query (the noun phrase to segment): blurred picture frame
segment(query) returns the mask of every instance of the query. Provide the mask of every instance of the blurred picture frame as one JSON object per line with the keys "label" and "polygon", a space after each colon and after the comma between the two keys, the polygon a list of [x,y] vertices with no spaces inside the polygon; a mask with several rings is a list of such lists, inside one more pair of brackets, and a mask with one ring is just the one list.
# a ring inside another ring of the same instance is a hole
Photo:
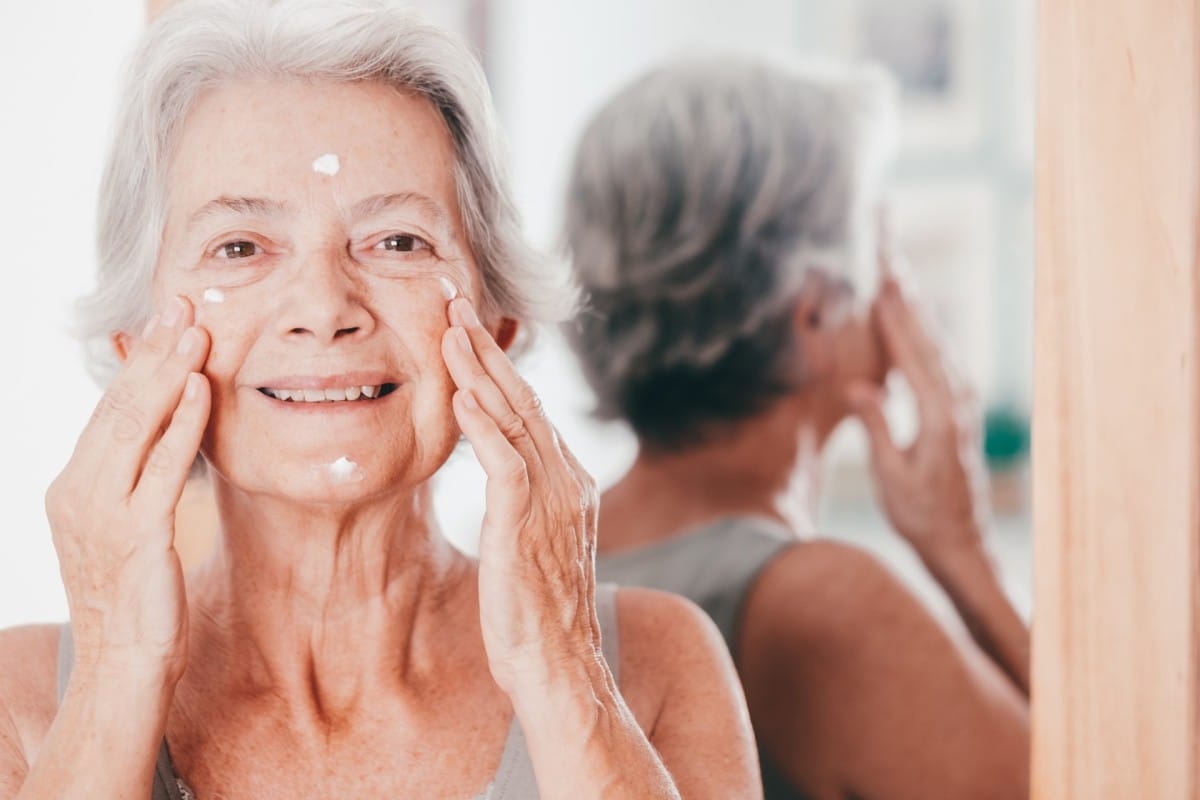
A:
{"label": "blurred picture frame", "polygon": [[979,0],[908,0],[902,4],[891,0],[842,0],[831,21],[836,48],[853,60],[874,62],[888,70],[897,80],[900,102],[900,144],[902,157],[974,151],[980,146],[984,131],[982,102],[983,34]]}

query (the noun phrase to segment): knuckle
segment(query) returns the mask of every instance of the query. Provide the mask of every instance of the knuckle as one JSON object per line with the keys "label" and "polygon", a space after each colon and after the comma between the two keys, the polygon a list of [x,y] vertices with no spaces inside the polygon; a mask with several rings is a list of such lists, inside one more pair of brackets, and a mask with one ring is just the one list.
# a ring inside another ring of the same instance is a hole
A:
{"label": "knuckle", "polygon": [[150,452],[143,470],[144,475],[159,477],[166,476],[172,472],[176,463],[175,455],[171,447],[161,440]]}
{"label": "knuckle", "polygon": [[524,486],[528,485],[528,470],[525,462],[515,451],[504,463],[502,469],[502,478],[507,482],[516,486]]}
{"label": "knuckle", "polygon": [[522,381],[515,398],[516,412],[520,415],[530,418],[541,418],[544,414],[544,408],[540,397],[528,383]]}
{"label": "knuckle", "polygon": [[143,429],[142,413],[136,403],[136,395],[130,386],[120,384],[112,387],[101,399],[93,416],[95,420],[111,423],[113,438],[119,441],[135,440],[141,433]]}
{"label": "knuckle", "polygon": [[497,421],[497,425],[504,436],[510,440],[515,440],[524,437],[527,433],[523,418],[517,413],[513,411],[503,413]]}

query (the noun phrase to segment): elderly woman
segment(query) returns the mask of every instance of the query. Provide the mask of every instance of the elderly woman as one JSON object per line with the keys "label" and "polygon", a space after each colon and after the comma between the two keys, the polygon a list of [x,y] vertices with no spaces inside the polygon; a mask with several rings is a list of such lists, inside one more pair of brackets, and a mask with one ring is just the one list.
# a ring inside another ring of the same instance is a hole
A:
{"label": "elderly woman", "polygon": [[[33,627],[0,634],[0,793],[3,798],[105,797],[720,798],[759,796],[754,749],[732,666],[704,614],[664,594],[594,589],[594,489],[504,355],[520,325],[552,311],[550,288],[524,250],[493,147],[488,95],[479,69],[461,46],[385,3],[359,0],[209,1],[182,4],[149,29],[135,58],[102,188],[99,287],[84,309],[90,337],[112,345],[94,365],[112,382],[46,501],[71,611],[71,628]],[[428,485],[462,432],[489,474],[479,563],[460,555],[439,536]],[[218,550],[202,567],[185,576],[172,544],[172,511],[198,451],[211,470],[222,524]]]}
{"label": "elderly woman", "polygon": [[[887,85],[869,74],[807,78],[741,60],[700,60],[659,68],[620,93],[595,116],[579,145],[568,202],[567,237],[589,307],[569,330],[604,415],[627,421],[640,441],[636,463],[602,498],[598,568],[602,579],[675,591],[698,602],[712,615],[731,649],[745,688],[770,798],[1015,798],[1028,796],[1028,634],[1006,599],[985,553],[977,433],[964,399],[910,298],[889,274],[871,304],[856,304],[849,283],[875,215],[870,208],[872,165],[880,160],[873,135],[885,121]],[[871,438],[875,476],[886,513],[955,603],[974,641],[950,635],[878,562],[852,547],[810,538],[823,446],[851,413],[861,417]],[[880,408],[882,378],[894,367],[908,379],[920,406],[920,431],[905,449],[894,444]]]}

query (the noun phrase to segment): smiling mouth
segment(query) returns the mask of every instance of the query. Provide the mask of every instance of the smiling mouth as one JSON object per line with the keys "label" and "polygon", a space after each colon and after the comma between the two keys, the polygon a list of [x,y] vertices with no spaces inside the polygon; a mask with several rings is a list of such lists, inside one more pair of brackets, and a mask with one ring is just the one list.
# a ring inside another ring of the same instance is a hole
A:
{"label": "smiling mouth", "polygon": [[291,389],[268,387],[257,388],[260,393],[277,400],[294,403],[329,403],[362,402],[377,400],[395,391],[397,383],[385,383],[380,385],[368,385],[323,389]]}

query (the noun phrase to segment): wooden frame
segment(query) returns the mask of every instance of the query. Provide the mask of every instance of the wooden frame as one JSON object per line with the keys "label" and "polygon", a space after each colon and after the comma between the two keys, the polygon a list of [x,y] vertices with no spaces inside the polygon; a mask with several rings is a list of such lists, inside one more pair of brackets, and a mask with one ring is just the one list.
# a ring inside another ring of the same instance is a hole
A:
{"label": "wooden frame", "polygon": [[1200,525],[1200,391],[1197,368],[1198,238],[1200,211],[1200,0],[1039,0],[1038,30],[1037,248],[1034,446],[1035,590],[1034,631],[1034,797],[1040,800],[1172,800],[1197,797],[1197,544]]}

